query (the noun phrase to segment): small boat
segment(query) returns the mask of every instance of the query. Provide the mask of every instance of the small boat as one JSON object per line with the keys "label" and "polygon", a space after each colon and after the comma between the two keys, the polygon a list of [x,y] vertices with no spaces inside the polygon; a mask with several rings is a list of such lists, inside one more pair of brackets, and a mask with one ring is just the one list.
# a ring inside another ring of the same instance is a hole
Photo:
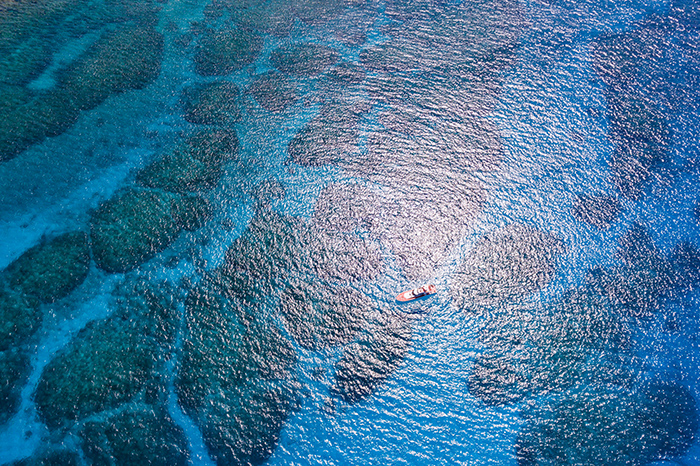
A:
{"label": "small boat", "polygon": [[428,296],[437,293],[437,288],[432,284],[428,284],[411,290],[400,293],[396,298],[397,301],[405,302]]}

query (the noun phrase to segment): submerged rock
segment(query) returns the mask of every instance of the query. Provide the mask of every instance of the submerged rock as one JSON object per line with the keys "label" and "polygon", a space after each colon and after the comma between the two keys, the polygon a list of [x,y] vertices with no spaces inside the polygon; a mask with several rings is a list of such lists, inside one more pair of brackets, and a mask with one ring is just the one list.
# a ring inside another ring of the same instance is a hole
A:
{"label": "submerged rock", "polygon": [[196,72],[203,76],[221,76],[229,74],[253,63],[261,52],[263,44],[263,38],[254,32],[240,28],[234,29],[205,29],[199,39],[194,60]]}
{"label": "submerged rock", "polygon": [[278,72],[272,71],[257,76],[251,85],[249,91],[260,105],[268,111],[277,112],[282,112],[286,110],[297,102],[299,98],[299,93],[298,88],[294,81]]}
{"label": "submerged rock", "polygon": [[201,84],[197,84],[185,90],[182,97],[185,121],[196,124],[217,125],[225,126],[240,121],[242,113],[240,106],[240,91],[237,85],[228,81],[218,81]]}
{"label": "submerged rock", "polygon": [[160,157],[138,173],[137,180],[142,186],[178,193],[198,192],[211,190],[217,186],[223,174],[225,164],[236,160],[239,154],[240,146],[236,132],[232,130],[223,130],[203,129],[190,136],[182,143]]}
{"label": "submerged rock", "polygon": [[180,427],[176,425],[164,409],[155,410],[147,405],[127,410],[112,416],[101,422],[87,422],[80,432],[83,443],[83,451],[92,464],[146,464],[154,466],[184,466],[189,464],[189,456],[187,439]]}
{"label": "submerged rock", "polygon": [[565,250],[565,246],[559,238],[526,225],[511,224],[486,235],[479,240],[462,262],[454,276],[452,287],[453,300],[456,306],[463,309],[473,309],[484,306],[494,306],[505,301],[521,299],[528,294],[540,289],[553,279],[556,269],[556,260]]}
{"label": "submerged rock", "polygon": [[150,27],[134,26],[123,26],[115,30],[107,33],[99,39],[81,56],[64,70],[59,80],[59,87],[72,101],[75,106],[82,110],[89,110],[99,105],[111,95],[125,91],[142,89],[153,82],[159,76],[164,46],[163,36]]}
{"label": "submerged rock", "polygon": [[318,351],[331,347],[349,343],[366,324],[366,316],[372,307],[372,303],[366,296],[351,288],[332,287],[318,283],[299,283],[287,287],[280,297],[280,308],[286,327],[301,347],[311,350]]}
{"label": "submerged rock", "polygon": [[298,76],[315,76],[322,73],[338,62],[339,58],[338,52],[331,48],[322,44],[308,43],[295,43],[276,49],[271,53],[270,60],[273,66],[281,72]]}
{"label": "submerged rock", "polygon": [[34,297],[45,303],[55,301],[66,296],[84,281],[87,275],[90,263],[90,255],[87,234],[80,232],[73,232],[64,234],[30,249],[11,264],[3,273],[12,288],[26,295]]}
{"label": "submerged rock", "polygon": [[145,262],[166,248],[174,241],[181,229],[173,217],[172,202],[178,200],[172,195],[154,191],[132,190],[117,195],[104,203],[93,213],[91,221],[91,239],[95,261],[99,267],[108,272],[116,273],[128,271]]}
{"label": "submerged rock", "polygon": [[578,220],[589,224],[601,230],[609,228],[613,222],[617,220],[622,210],[620,203],[616,198],[610,196],[600,195],[589,196],[584,194],[583,196],[579,196],[572,209],[573,216]]}
{"label": "submerged rock", "polygon": [[19,408],[21,391],[29,376],[31,368],[29,356],[23,352],[18,350],[9,350],[5,351],[0,351],[0,425],[4,424],[16,413]]}
{"label": "submerged rock", "polygon": [[357,341],[345,347],[340,360],[336,363],[334,383],[331,389],[331,393],[348,403],[356,403],[369,396],[400,366],[410,346],[412,329],[409,321],[401,316],[389,315],[383,315],[378,321],[371,324],[367,330],[362,333]]}

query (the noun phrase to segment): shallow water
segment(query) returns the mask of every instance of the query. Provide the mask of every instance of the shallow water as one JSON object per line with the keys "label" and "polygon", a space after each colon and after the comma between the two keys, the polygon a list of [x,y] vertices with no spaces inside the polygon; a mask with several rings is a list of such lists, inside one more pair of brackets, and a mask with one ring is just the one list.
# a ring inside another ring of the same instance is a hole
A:
{"label": "shallow water", "polygon": [[[51,0],[0,3],[0,257],[0,464],[8,464],[380,464],[700,464],[698,334],[700,266],[700,164],[697,135],[700,76],[700,5],[690,1],[567,2],[498,0],[434,2],[303,0],[292,5],[277,0],[136,2]],[[436,283],[438,295],[399,306],[394,296],[425,282]]]}

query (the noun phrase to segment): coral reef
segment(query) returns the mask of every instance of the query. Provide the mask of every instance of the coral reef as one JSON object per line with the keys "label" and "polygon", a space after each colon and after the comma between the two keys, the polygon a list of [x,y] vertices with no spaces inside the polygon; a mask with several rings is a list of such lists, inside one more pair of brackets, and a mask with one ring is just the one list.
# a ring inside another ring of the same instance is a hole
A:
{"label": "coral reef", "polygon": [[0,351],[0,426],[6,422],[16,413],[19,408],[21,390],[27,380],[31,368],[29,356],[25,352],[18,350],[8,350],[4,351]]}
{"label": "coral reef", "polygon": [[157,410],[147,406],[141,406],[121,412],[108,418],[101,422],[87,422],[80,432],[83,442],[83,451],[92,464],[146,464],[156,466],[184,466],[189,464],[189,459],[186,436],[163,409]]}
{"label": "coral reef", "polygon": [[260,75],[255,78],[248,91],[262,107],[269,111],[276,112],[283,112],[291,106],[295,104],[299,98],[299,93],[296,84],[289,78],[278,72],[272,71]]}
{"label": "coral reef", "polygon": [[452,291],[454,304],[461,309],[478,309],[482,307],[496,306],[507,301],[517,300],[543,287],[555,276],[557,257],[565,251],[563,242],[552,235],[523,224],[510,224],[482,237],[463,260],[453,279]]}
{"label": "coral reef", "polygon": [[298,344],[304,348],[318,351],[326,348],[349,343],[366,324],[366,316],[373,307],[371,302],[367,297],[351,288],[344,287],[335,288],[319,283],[303,283],[292,285],[285,289],[280,298],[280,307],[286,327],[293,336]]}
{"label": "coral reef", "polygon": [[318,115],[305,126],[290,142],[288,148],[288,153],[293,162],[303,166],[317,166],[329,164],[337,164],[345,157],[352,157],[357,154],[358,150],[357,146],[359,134],[358,124],[362,116],[368,109],[368,105],[340,102],[333,102],[323,106]]}
{"label": "coral reef", "polygon": [[641,225],[635,224],[620,240],[618,255],[621,261],[618,266],[607,268],[596,268],[588,272],[587,279],[592,288],[631,315],[640,316],[647,316],[660,310],[664,299],[673,291],[674,279],[672,268],[668,260],[655,245],[647,231]]}
{"label": "coral reef", "polygon": [[274,50],[271,54],[270,61],[275,68],[283,73],[290,74],[297,76],[316,76],[326,71],[339,60],[339,55],[337,51],[325,45],[312,43],[293,43]]}
{"label": "coral reef", "polygon": [[114,408],[134,399],[137,394],[143,394],[147,399],[158,398],[158,393],[164,391],[159,373],[174,344],[178,318],[173,299],[173,290],[162,285],[157,292],[155,286],[147,287],[139,285],[134,289],[117,291],[117,307],[114,315],[103,321],[94,321],[88,324],[43,370],[34,395],[40,417],[50,429],[54,430],[101,411]]}
{"label": "coral reef", "polygon": [[172,204],[178,200],[174,195],[153,191],[131,189],[116,196],[102,204],[92,215],[91,224],[91,239],[94,257],[98,266],[108,272],[125,272],[145,262],[166,248],[174,241],[181,229],[173,217]]}
{"label": "coral reef", "polygon": [[401,316],[384,314],[370,324],[357,340],[344,348],[341,358],[335,365],[335,375],[331,393],[348,403],[356,403],[369,396],[394,372],[398,369],[409,349],[412,331],[409,320]]}
{"label": "coral reef", "polygon": [[295,391],[290,372],[296,363],[296,354],[291,344],[273,324],[260,317],[256,312],[243,310],[244,303],[230,302],[209,288],[201,287],[190,292],[186,301],[186,329],[176,383],[179,403],[200,427],[209,452],[218,464],[261,464],[272,454],[284,422],[295,405]]}
{"label": "coral reef", "polygon": [[609,228],[618,218],[622,210],[620,202],[614,197],[602,195],[580,195],[572,208],[572,215],[578,220],[589,224],[601,230]]}
{"label": "coral reef", "polygon": [[527,424],[516,445],[518,463],[522,465],[533,465],[557,463],[564,459],[569,464],[643,465],[661,458],[683,454],[689,447],[698,426],[697,406],[691,394],[681,385],[657,385],[638,391],[632,391],[607,385],[585,387],[580,391],[568,392],[562,400],[542,406],[527,414]]}
{"label": "coral reef", "polygon": [[194,59],[196,72],[203,76],[220,76],[227,75],[244,67],[254,62],[262,50],[263,41],[262,37],[252,31],[240,28],[233,29],[205,29],[198,40],[197,49]]}
{"label": "coral reef", "polygon": [[184,91],[183,96],[184,119],[195,124],[216,125],[229,125],[240,120],[241,116],[240,99],[240,91],[234,83],[226,81],[218,81],[193,85]]}
{"label": "coral reef", "polygon": [[159,74],[163,53],[163,36],[151,28],[139,26],[125,26],[107,33],[99,39],[80,57],[66,68],[60,77],[58,86],[66,96],[66,100],[82,110],[88,110],[96,107],[112,95],[126,91],[142,89],[153,82]]}
{"label": "coral reef", "polygon": [[3,275],[13,289],[26,295],[34,297],[45,303],[52,302],[65,297],[84,281],[87,275],[90,263],[90,255],[87,234],[80,232],[74,232],[61,235],[30,249],[8,266]]}
{"label": "coral reef", "polygon": [[0,290],[0,352],[25,343],[32,336],[39,326],[43,316],[36,298],[20,294],[11,290]]}
{"label": "coral reef", "polygon": [[194,133],[182,143],[161,156],[137,174],[137,182],[146,187],[156,188],[175,193],[182,193],[208,191],[216,187],[223,173],[224,165],[237,159],[239,152],[239,141],[234,130],[226,130],[203,129]]}

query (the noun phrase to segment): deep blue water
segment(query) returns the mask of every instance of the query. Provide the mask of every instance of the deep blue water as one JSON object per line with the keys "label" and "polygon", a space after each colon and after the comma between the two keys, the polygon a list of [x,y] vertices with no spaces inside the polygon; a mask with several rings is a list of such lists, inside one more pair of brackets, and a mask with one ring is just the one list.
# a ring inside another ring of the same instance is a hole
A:
{"label": "deep blue water", "polygon": [[[0,3],[0,400],[0,464],[140,464],[401,465],[700,464],[699,417],[700,161],[700,5],[693,1],[599,2],[484,0],[479,2],[278,0],[136,2],[50,0]],[[404,306],[394,302],[396,294],[424,283],[435,283],[439,294]]]}

